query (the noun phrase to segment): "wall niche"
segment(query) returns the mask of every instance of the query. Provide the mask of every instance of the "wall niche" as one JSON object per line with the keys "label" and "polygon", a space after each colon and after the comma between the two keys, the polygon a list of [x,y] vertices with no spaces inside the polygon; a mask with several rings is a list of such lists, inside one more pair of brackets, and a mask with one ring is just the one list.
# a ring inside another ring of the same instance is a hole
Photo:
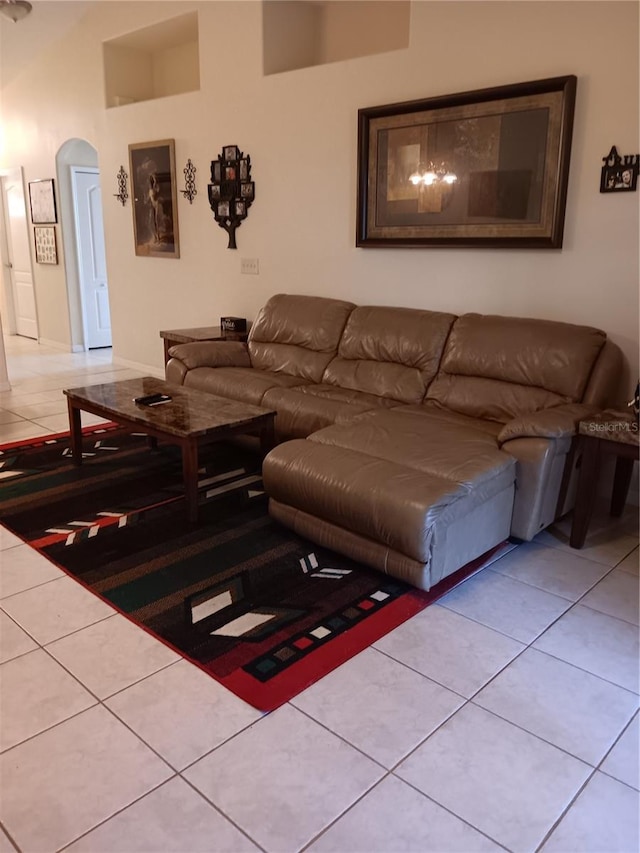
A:
{"label": "wall niche", "polygon": [[267,75],[344,60],[408,48],[410,32],[410,0],[263,0],[263,72]]}
{"label": "wall niche", "polygon": [[110,40],[103,43],[106,107],[110,108],[200,90],[198,24],[197,12],[191,12],[127,34]]}

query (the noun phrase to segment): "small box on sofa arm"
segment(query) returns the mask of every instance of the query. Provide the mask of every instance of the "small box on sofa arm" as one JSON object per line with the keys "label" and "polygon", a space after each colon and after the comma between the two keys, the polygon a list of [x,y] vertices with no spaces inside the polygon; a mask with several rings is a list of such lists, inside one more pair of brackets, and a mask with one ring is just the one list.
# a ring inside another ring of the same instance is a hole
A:
{"label": "small box on sofa arm", "polygon": [[309,538],[426,589],[509,536],[529,540],[556,518],[559,489],[578,419],[609,404],[621,365],[621,354],[599,329],[551,321],[470,314],[464,316],[406,308],[363,306],[327,298],[280,294],[271,298],[258,315],[246,344],[231,342],[194,343],[173,347],[166,370],[167,380],[275,409],[278,445],[264,460],[263,474],[272,516]]}

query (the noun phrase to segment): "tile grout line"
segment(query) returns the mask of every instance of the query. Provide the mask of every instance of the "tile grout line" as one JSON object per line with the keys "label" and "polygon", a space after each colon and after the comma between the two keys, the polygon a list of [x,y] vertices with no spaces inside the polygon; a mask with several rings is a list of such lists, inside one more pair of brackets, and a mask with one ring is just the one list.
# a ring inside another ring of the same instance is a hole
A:
{"label": "tile grout line", "polygon": [[[386,772],[376,783],[366,791],[332,822],[331,826],[379,784],[391,775],[414,788],[417,792],[426,797],[436,804],[473,829],[496,843],[494,839],[489,836],[482,830],[472,824],[468,820],[457,814],[447,807],[416,787],[411,783],[396,774],[396,769],[427,742],[432,736],[471,701],[461,697],[465,701],[449,714],[430,732],[416,745],[390,768],[386,767],[366,753],[359,747],[349,741],[345,737],[330,729],[324,724],[303,710],[294,705],[296,709],[313,721],[379,766]],[[329,827],[328,825],[322,832],[324,833]]]}
{"label": "tile grout line", "polygon": [[436,801],[430,796],[417,788],[411,783],[397,776],[391,770],[368,789],[352,803],[340,814],[311,839],[311,840],[296,852],[299,853],[308,850],[310,846],[314,844],[334,826],[386,780],[391,776],[411,788],[422,797],[431,802],[439,808],[446,812],[456,819],[504,850],[509,851],[506,847],[488,835],[483,831],[474,826],[465,819],[454,813],[447,807]]}
{"label": "tile grout line", "polygon": [[228,815],[205,794],[200,790],[187,778],[183,776],[181,771],[179,778],[183,781],[196,793],[210,805],[226,820],[230,823],[260,850],[264,853],[270,853],[265,848],[234,820]]}
{"label": "tile grout line", "polygon": [[[579,761],[587,767],[591,768],[592,772],[588,776],[584,783],[577,791],[571,801],[563,811],[558,819],[551,828],[537,849],[539,850],[566,814],[578,797],[584,788],[593,777],[598,770],[600,766],[594,766],[564,749],[552,743],[517,724],[512,721],[502,717],[498,714],[477,704],[473,701],[482,690],[489,684],[494,680],[528,649],[533,648],[533,643],[539,638],[537,637],[527,645],[513,658],[503,666],[499,672],[498,672],[484,684],[462,705],[440,725],[443,725],[463,708],[469,704],[473,704],[474,706],[486,711],[487,711],[497,718],[502,720],[507,723],[514,726],[522,731],[555,748],[577,761]],[[411,783],[399,776],[397,776],[396,771],[401,764],[403,763],[425,743],[441,726],[439,726],[435,729],[413,750],[405,756],[391,769],[390,773],[413,787],[415,787]],[[612,749],[621,737],[633,720],[638,712],[637,710],[619,734],[611,748]],[[609,682],[604,679],[602,679],[598,676],[585,670],[580,670],[599,679],[603,682],[613,684],[612,682]],[[614,685],[629,692],[631,695],[638,696],[632,691],[630,691],[620,685]],[[563,659],[555,658],[568,665],[575,666],[566,661],[561,661]],[[418,792],[424,795],[424,796],[428,796],[418,788],[415,788]],[[442,807],[445,808],[443,805],[436,800],[432,800]],[[554,621],[558,621],[565,614],[563,613]],[[478,831],[482,831],[476,827],[471,824],[468,824]],[[606,759],[606,755],[601,759],[600,764]],[[457,816],[454,812],[450,812],[460,819],[462,819],[458,814]],[[575,606],[578,602],[573,602],[575,603],[571,606]],[[541,633],[544,633],[550,626]],[[611,567],[612,572],[615,567]],[[533,651],[539,651],[541,650],[535,649]],[[541,652],[542,654],[546,654],[546,652]],[[572,608],[570,607],[565,613]],[[555,656],[550,655],[551,658]],[[429,797],[430,800],[434,798]],[[463,615],[462,613],[457,615]],[[477,624],[483,624],[482,622]],[[490,627],[489,625],[484,627]],[[440,685],[444,687],[446,685]],[[621,781],[620,779],[615,781]],[[496,839],[490,839],[494,841]],[[576,667],[578,669],[582,668]],[[585,591],[585,595],[587,594]],[[541,634],[537,636],[541,636]],[[596,582],[599,583],[600,581]],[[412,669],[411,667],[408,668]]]}
{"label": "tile grout line", "polygon": [[[594,566],[598,566],[604,570],[602,575],[586,590],[580,594],[578,599],[571,598],[558,592],[554,592],[544,587],[533,583],[528,580],[522,578],[492,570],[494,574],[498,574],[502,576],[518,582],[530,587],[570,602],[574,603],[579,600],[591,591],[612,572],[616,569],[616,566],[607,566],[604,564],[590,561]],[[487,570],[491,570],[489,566]]]}
{"label": "tile grout line", "polygon": [[[176,778],[182,779],[186,783],[192,788],[221,814],[224,818],[228,820],[248,838],[254,843],[251,837],[212,801],[207,797],[188,780],[182,775],[184,771],[194,764],[189,765],[181,770],[178,770],[152,746],[148,743],[111,709],[101,700],[99,700],[100,704],[114,717],[117,722],[121,724],[126,728],[141,742],[151,751],[172,771],[172,775],[157,785],[151,790],[143,794],[131,803],[128,804],[93,827],[88,832],[92,831],[96,828],[109,820],[117,814],[125,810],[135,803],[145,798],[149,794]],[[245,727],[242,731],[261,720],[257,720]],[[212,752],[227,741],[223,741],[222,743],[217,745]],[[195,763],[205,756],[200,756]],[[262,851],[263,849],[261,845],[257,845]],[[236,732],[233,737],[240,733]]]}
{"label": "tile grout line", "polygon": [[[410,670],[458,696],[464,700],[463,705],[459,706],[441,725],[461,710],[465,704],[471,703],[476,707],[486,711],[555,748],[590,767],[594,766],[584,759],[555,744],[536,733],[490,709],[488,709],[474,701],[483,690],[494,681],[520,657],[529,650],[549,657],[614,687],[624,691],[638,700],[640,696],[622,685],[614,683],[578,666],[532,646],[534,641],[530,644],[525,646],[469,697],[463,695],[444,684],[403,662],[398,660],[388,653],[379,649],[375,649],[395,662],[404,666]],[[394,773],[396,768],[431,737],[437,729],[434,729],[423,741],[406,755],[390,771]],[[636,708],[629,721],[624,725],[623,732],[630,724],[638,712]],[[616,740],[621,736],[622,731]]]}
{"label": "tile grout line", "polygon": [[609,749],[601,759],[596,769],[613,779],[640,793],[640,789],[633,786],[616,777],[604,770],[602,770],[602,766],[611,753],[628,730],[640,714],[640,710],[637,710],[620,733]]}
{"label": "tile grout line", "polygon": [[18,853],[22,853],[21,849],[15,841],[13,837],[9,832],[2,820],[0,820],[0,825],[1,831],[6,836],[10,843],[15,849]]}
{"label": "tile grout line", "polygon": [[[569,602],[569,606],[542,630],[531,640],[527,642],[509,635],[498,629],[485,623],[481,622],[474,618],[438,602],[434,606],[439,604],[451,612],[468,619],[471,621],[490,629],[508,638],[517,642],[524,643],[528,649],[528,647],[533,647],[533,644],[539,640],[545,633],[557,623],[576,606],[580,606],[611,619],[613,619],[623,624],[630,625],[637,628],[635,624],[611,615],[612,614],[603,613],[580,603],[582,598],[590,592],[593,587],[592,587],[580,598],[573,602]],[[626,688],[622,685],[616,685],[628,690],[630,688]],[[608,573],[601,578],[602,581],[609,573]],[[617,567],[611,567],[612,572]],[[553,658],[558,656],[550,654]],[[608,679],[601,678],[605,681],[608,681]],[[610,683],[615,684],[615,682],[607,682]],[[556,659],[563,660],[562,658],[558,658]],[[568,661],[564,661],[562,662],[569,663]],[[583,671],[589,672],[587,669]],[[634,693],[636,691],[628,691]],[[563,599],[562,600],[567,601],[567,599]],[[596,673],[589,673],[594,675]],[[581,667],[575,667],[581,669]],[[535,650],[540,651],[540,649]]]}
{"label": "tile grout line", "polygon": [[273,713],[275,712],[272,711],[267,712],[261,717],[249,723],[239,730],[231,735],[223,741],[210,749],[197,758],[190,762],[183,768],[179,771],[182,774],[193,768],[197,764],[204,759],[207,758],[224,745],[232,741],[241,734],[251,728],[259,724]]}
{"label": "tile grout line", "polygon": [[60,853],[87,836],[91,833],[117,816],[139,802],[176,778],[178,778],[178,774],[174,774],[151,788],[131,802],[123,807],[118,809],[104,819],[100,821],[78,836],[74,838],[63,846],[55,848],[56,853]]}

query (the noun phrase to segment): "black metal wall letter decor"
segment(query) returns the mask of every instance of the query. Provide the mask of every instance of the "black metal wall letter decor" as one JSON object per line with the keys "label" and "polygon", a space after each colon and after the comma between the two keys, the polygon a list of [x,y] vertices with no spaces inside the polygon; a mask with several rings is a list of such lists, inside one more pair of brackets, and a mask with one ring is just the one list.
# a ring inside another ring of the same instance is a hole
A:
{"label": "black metal wall letter decor", "polygon": [[614,145],[607,156],[602,158],[604,164],[601,171],[600,193],[626,191],[636,191],[640,160],[640,154],[620,156]]}
{"label": "black metal wall letter decor", "polygon": [[255,197],[255,184],[251,179],[251,168],[250,157],[243,154],[236,145],[223,146],[222,152],[215,161],[211,161],[211,182],[208,186],[209,202],[216,221],[220,227],[227,231],[229,237],[228,248],[236,250],[235,232],[245,218]]}

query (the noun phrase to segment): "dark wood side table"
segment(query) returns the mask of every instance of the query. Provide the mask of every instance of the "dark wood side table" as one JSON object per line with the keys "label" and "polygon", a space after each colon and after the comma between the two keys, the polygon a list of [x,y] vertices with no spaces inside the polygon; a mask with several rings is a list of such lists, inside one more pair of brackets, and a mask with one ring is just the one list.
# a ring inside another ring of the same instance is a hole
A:
{"label": "dark wood side table", "polygon": [[181,329],[163,330],[159,333],[164,343],[164,354],[165,366],[169,359],[168,351],[172,346],[183,343],[199,342],[204,341],[218,341],[225,340],[246,342],[248,336],[248,332],[241,333],[227,332],[222,330],[220,326],[208,326],[206,327],[201,327]]}
{"label": "dark wood side table", "polygon": [[577,453],[582,452],[582,461],[579,475],[577,493],[570,538],[570,547],[583,548],[591,519],[596,493],[599,473],[602,459],[606,456],[613,456],[616,460],[616,464],[610,510],[612,516],[617,517],[621,515],[626,501],[634,464],[640,457],[640,432],[637,421],[634,416],[623,412],[607,411],[583,420],[579,423]]}

